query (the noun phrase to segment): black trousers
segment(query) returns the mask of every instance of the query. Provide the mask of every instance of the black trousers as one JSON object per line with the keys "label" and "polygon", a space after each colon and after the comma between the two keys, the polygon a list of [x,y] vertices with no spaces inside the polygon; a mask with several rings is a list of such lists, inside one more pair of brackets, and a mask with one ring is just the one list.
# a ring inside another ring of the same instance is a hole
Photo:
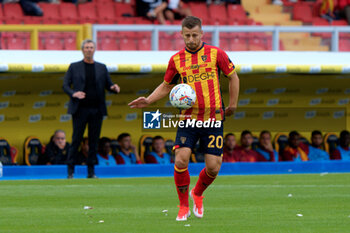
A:
{"label": "black trousers", "polygon": [[78,153],[78,149],[82,141],[86,125],[88,125],[88,137],[89,149],[87,162],[88,170],[88,175],[90,176],[95,174],[94,169],[94,165],[97,164],[97,155],[96,157],[98,142],[100,135],[102,125],[103,117],[98,108],[86,108],[82,107],[72,116],[73,126],[73,130],[72,141],[71,146],[68,153],[68,162],[67,160],[68,168],[68,175],[73,175],[74,171],[74,165],[76,162]]}

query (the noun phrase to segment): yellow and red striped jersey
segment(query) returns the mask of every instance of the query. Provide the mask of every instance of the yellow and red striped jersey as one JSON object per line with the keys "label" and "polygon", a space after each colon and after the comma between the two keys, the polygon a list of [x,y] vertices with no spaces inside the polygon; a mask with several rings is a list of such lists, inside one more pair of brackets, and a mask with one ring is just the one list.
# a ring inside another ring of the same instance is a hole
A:
{"label": "yellow and red striped jersey", "polygon": [[224,120],[224,107],[220,87],[219,79],[221,70],[226,76],[230,76],[235,71],[235,67],[225,52],[219,48],[203,43],[202,47],[195,52],[189,51],[185,48],[171,57],[164,78],[164,82],[167,84],[176,84],[180,78],[181,83],[189,84],[195,90],[197,98],[196,102],[192,108],[182,111],[181,113],[189,118],[204,121],[209,119],[216,120]]}

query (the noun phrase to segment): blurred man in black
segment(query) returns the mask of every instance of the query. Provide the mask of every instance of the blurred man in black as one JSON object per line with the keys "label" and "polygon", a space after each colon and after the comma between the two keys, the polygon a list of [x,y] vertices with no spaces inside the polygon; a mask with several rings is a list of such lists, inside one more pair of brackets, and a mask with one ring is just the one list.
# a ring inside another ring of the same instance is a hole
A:
{"label": "blurred man in black", "polygon": [[107,115],[107,110],[105,100],[105,89],[119,94],[120,89],[117,84],[113,84],[108,73],[108,71],[105,65],[98,62],[94,61],[93,57],[95,50],[95,43],[91,40],[84,40],[82,43],[82,51],[85,58],[81,61],[70,64],[69,68],[64,78],[63,89],[69,96],[70,100],[67,113],[72,114],[73,128],[72,143],[68,155],[68,178],[73,178],[75,161],[77,156],[77,151],[82,139],[87,124],[88,126],[88,134],[89,150],[87,163],[88,169],[88,178],[96,178],[94,170],[94,165],[96,161],[97,146],[101,129],[103,117]]}

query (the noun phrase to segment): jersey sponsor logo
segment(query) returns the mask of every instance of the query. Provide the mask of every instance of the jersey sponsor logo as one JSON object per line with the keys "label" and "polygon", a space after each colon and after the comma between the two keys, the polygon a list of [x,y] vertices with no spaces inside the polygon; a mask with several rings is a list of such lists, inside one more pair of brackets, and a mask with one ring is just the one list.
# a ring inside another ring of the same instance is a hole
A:
{"label": "jersey sponsor logo", "polygon": [[216,73],[213,71],[211,72],[202,73],[198,74],[188,75],[187,78],[188,83],[191,83],[204,80],[207,80],[211,78],[214,79],[216,77]]}
{"label": "jersey sponsor logo", "polygon": [[194,64],[190,66],[183,67],[183,69],[184,71],[192,69],[193,70],[195,70],[201,68],[206,67],[209,65],[206,63],[204,64],[199,64],[201,65],[195,64]]}

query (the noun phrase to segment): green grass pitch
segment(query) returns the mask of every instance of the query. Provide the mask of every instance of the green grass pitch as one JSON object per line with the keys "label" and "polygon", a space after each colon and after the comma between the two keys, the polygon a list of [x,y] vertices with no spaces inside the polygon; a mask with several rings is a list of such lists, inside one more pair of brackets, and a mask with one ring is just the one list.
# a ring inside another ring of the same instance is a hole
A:
{"label": "green grass pitch", "polygon": [[[174,185],[173,178],[131,178],[109,179],[38,180],[34,181],[0,181],[0,232],[28,232],[32,233],[51,232],[59,233],[70,232],[74,233],[99,232],[111,233],[116,232],[143,232],[147,233],[166,232],[208,232],[212,233],[221,232],[241,232],[284,233],[288,232],[299,233],[309,232],[314,233],[341,233],[350,232],[350,174],[314,174],[310,175],[278,175],[256,176],[219,176],[205,193],[204,204],[205,211],[203,219],[198,219],[192,215],[187,222],[175,222],[178,202]],[[191,177],[191,188],[195,184],[197,177]],[[85,210],[84,206],[90,206],[94,209]],[[165,214],[162,210],[169,210]]]}

